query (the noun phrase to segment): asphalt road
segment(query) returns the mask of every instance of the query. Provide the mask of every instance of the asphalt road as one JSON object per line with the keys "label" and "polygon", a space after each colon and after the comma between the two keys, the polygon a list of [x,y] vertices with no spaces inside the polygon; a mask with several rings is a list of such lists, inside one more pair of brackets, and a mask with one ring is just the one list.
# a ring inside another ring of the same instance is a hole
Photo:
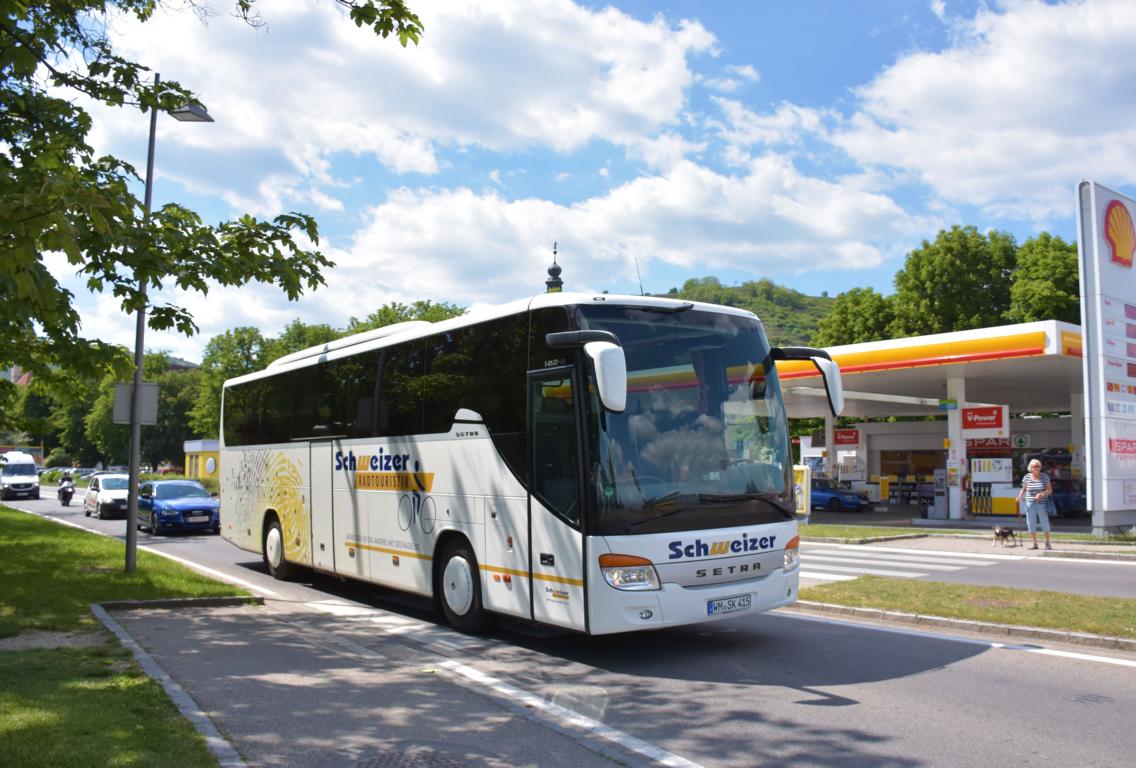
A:
{"label": "asphalt road", "polygon": [[[438,626],[424,601],[318,575],[286,583],[270,580],[257,559],[214,536],[153,537],[141,532],[138,541],[241,579],[253,587],[270,591],[268,606],[200,619],[187,612],[149,615],[134,611],[128,620],[157,658],[214,717],[251,764],[334,764],[336,759],[367,754],[358,741],[413,734],[442,754],[464,754],[464,764],[499,765],[510,760],[474,759],[472,739],[481,731],[503,740],[522,739],[538,754],[515,753],[513,765],[564,764],[562,751],[600,742],[612,746],[611,760],[628,764],[652,764],[652,758],[627,750],[628,743],[652,745],[655,763],[719,766],[850,766],[1131,765],[1135,748],[1130,719],[1136,708],[1136,658],[1122,654],[1020,646],[1006,647],[977,638],[950,637],[844,622],[811,619],[784,611],[694,627],[622,636],[587,638],[507,622],[484,638],[467,638]],[[334,657],[334,678],[319,664],[307,675],[243,669],[225,647],[255,652],[263,643],[288,647],[303,658]],[[345,682],[416,673],[365,719],[351,697],[371,690]],[[16,505],[122,536],[123,521],[96,521],[46,498]],[[378,718],[407,728],[368,735]],[[425,665],[442,673],[432,687],[420,683]],[[527,711],[543,728],[512,720]],[[210,646],[181,642],[189,635]],[[612,733],[585,727],[598,722]],[[970,569],[986,575],[994,566]],[[270,680],[273,696],[261,696]],[[217,668],[233,658],[233,669]],[[606,764],[602,756],[585,764]]]}

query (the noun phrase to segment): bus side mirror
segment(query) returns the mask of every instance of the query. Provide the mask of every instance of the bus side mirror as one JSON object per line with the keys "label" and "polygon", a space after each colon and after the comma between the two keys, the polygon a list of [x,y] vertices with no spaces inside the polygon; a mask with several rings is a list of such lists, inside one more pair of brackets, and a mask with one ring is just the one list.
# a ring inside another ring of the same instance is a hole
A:
{"label": "bus side mirror", "polygon": [[599,397],[604,409],[615,412],[622,412],[626,409],[627,391],[627,372],[625,355],[622,347],[607,341],[594,341],[584,344],[584,351],[592,361],[594,366]]}
{"label": "bus side mirror", "polygon": [[826,391],[833,416],[839,416],[844,410],[844,397],[839,366],[828,357],[812,357],[811,360],[820,372],[824,381]]}
{"label": "bus side mirror", "polygon": [[818,370],[822,376],[828,401],[833,416],[839,416],[844,410],[844,397],[839,367],[825,350],[809,347],[788,346],[772,348],[771,353],[772,360],[809,360]]}

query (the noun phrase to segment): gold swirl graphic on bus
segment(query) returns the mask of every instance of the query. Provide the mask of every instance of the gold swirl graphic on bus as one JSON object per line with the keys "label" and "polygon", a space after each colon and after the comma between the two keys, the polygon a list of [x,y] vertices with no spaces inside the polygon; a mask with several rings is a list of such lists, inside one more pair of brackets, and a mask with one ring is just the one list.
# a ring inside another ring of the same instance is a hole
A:
{"label": "gold swirl graphic on bus", "polygon": [[354,488],[358,490],[372,490],[412,492],[416,491],[426,493],[431,492],[434,476],[433,472],[356,472],[354,480]]}
{"label": "gold swirl graphic on bus", "polygon": [[305,564],[310,563],[310,521],[305,511],[301,491],[302,479],[299,467],[280,453],[275,453],[269,460],[267,470],[267,493],[269,505],[275,510],[280,521],[286,558],[290,561]]}

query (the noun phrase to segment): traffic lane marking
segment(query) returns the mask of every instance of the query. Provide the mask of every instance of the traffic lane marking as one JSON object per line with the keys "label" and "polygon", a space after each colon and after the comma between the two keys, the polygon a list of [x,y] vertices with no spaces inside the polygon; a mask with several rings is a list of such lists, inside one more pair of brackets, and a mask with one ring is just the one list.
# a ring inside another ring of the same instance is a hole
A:
{"label": "traffic lane marking", "polygon": [[796,620],[895,634],[914,637],[973,645],[994,649],[1064,658],[1136,669],[1136,660],[1045,648],[1040,646],[1006,643],[975,638],[904,628],[891,627],[845,620],[817,617],[787,612],[782,609],[777,611],[775,615]]}

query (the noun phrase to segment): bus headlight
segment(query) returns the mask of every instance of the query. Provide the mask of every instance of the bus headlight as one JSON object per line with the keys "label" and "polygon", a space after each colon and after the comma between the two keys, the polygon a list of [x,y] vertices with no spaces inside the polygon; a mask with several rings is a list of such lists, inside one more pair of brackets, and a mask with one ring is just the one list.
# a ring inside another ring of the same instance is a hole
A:
{"label": "bus headlight", "polygon": [[608,584],[614,588],[622,590],[633,591],[660,590],[661,586],[657,572],[651,561],[641,557],[617,554],[605,554],[600,556],[599,563],[604,577]]}
{"label": "bus headlight", "polygon": [[797,535],[787,544],[784,553],[783,568],[786,572],[799,566],[799,549],[800,539]]}

